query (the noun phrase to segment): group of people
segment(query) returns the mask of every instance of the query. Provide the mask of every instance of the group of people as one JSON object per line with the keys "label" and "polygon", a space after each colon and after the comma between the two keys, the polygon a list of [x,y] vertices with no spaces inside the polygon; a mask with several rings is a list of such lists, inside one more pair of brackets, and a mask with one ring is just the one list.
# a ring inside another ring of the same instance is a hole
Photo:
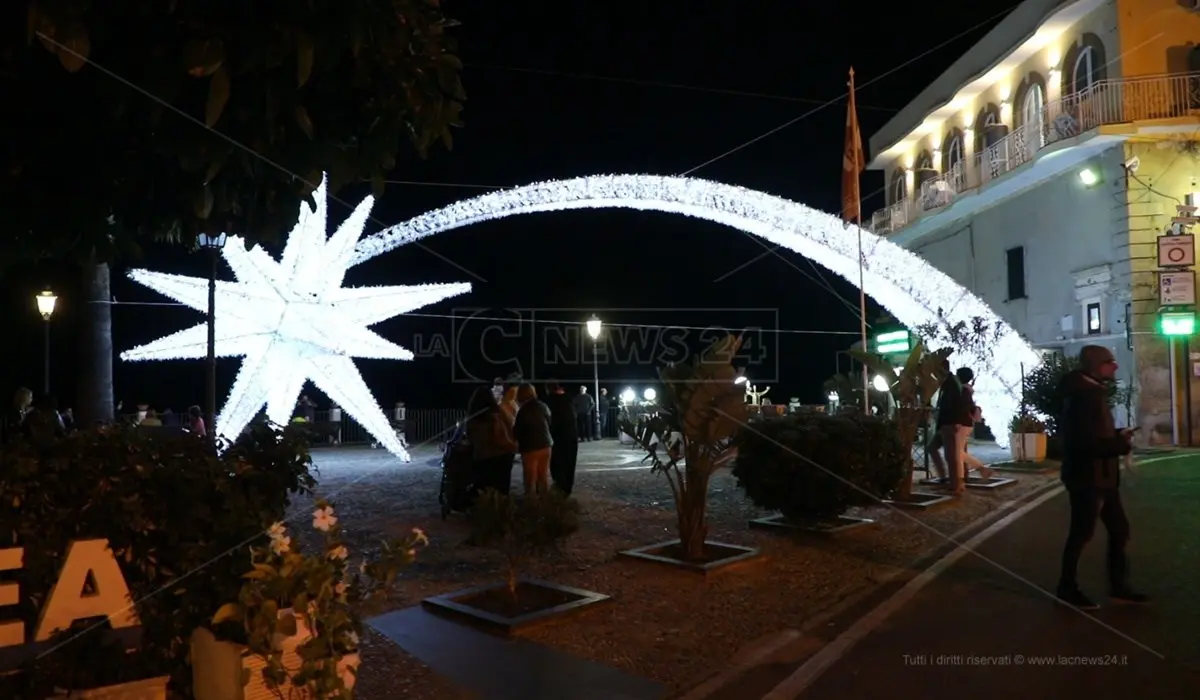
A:
{"label": "group of people", "polygon": [[943,360],[943,369],[946,375],[941,385],[935,411],[935,431],[926,448],[938,482],[950,489],[954,495],[962,495],[970,471],[975,470],[986,480],[993,472],[967,451],[967,443],[976,423],[982,420],[982,411],[974,400],[974,373],[970,368],[962,367],[951,374],[949,360]]}
{"label": "group of people", "polygon": [[465,436],[471,448],[473,480],[472,490],[476,493],[490,489],[506,495],[510,492],[514,464],[518,453],[521,459],[525,494],[544,493],[552,487],[567,495],[573,490],[580,437],[576,412],[572,399],[558,383],[553,381],[546,384],[544,397],[540,397],[532,383],[515,383],[479,387],[470,398],[465,428]]}

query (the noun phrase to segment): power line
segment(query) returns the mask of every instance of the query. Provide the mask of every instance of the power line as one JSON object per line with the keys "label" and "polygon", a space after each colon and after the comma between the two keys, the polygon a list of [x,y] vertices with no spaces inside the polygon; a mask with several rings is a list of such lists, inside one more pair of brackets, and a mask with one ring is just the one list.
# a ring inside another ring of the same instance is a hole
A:
{"label": "power line", "polygon": [[[823,104],[824,100],[813,98],[749,91],[700,86],[660,81],[653,81],[601,75],[512,66],[469,64],[468,67],[473,68],[586,80],[650,87],[754,98],[795,103]],[[864,109],[874,111],[897,112],[896,108],[862,105],[858,106]]]}
{"label": "power line", "polygon": [[[839,102],[849,94],[846,92],[774,128],[680,174],[685,177],[696,171],[720,160],[783,130],[830,106]],[[1017,3],[925,51],[918,55],[886,71],[880,75],[860,85],[859,89],[864,88],[916,62],[965,36],[990,23],[997,18],[1007,14],[1021,3]]]}
{"label": "power line", "polygon": [[[503,322],[527,324],[565,325],[569,326],[582,325],[580,321],[570,321],[566,320],[463,315],[408,312],[396,316],[463,321],[467,320],[474,321]],[[605,322],[604,327],[639,329],[670,329],[703,331],[711,330],[720,326],[698,326],[674,324],[644,324]],[[808,335],[859,335],[859,331],[851,331],[755,328],[756,332],[783,334]],[[105,303],[116,306],[159,306],[192,308],[187,305],[177,302],[142,302],[130,301],[122,302],[113,300],[108,302],[92,302]]]}

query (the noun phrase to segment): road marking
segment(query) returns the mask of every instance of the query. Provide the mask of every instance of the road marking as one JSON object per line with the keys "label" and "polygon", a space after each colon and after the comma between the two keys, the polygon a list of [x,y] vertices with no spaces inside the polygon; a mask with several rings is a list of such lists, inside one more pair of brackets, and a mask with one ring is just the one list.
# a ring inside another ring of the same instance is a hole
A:
{"label": "road marking", "polygon": [[902,588],[859,620],[802,665],[764,696],[760,700],[795,700],[815,682],[818,678],[844,656],[860,641],[866,637],[940,575],[984,542],[1042,504],[1064,492],[1063,486],[1057,486],[988,527],[944,556],[911,580]]}

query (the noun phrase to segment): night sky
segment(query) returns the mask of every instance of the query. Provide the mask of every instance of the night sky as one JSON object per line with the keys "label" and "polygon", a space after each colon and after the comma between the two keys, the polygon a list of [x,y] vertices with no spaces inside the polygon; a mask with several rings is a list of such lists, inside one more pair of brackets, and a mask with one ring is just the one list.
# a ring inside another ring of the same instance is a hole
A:
{"label": "night sky", "polygon": [[[859,118],[866,138],[984,34],[1013,3],[993,0],[970,4],[921,5],[919,11],[884,4],[871,13],[852,3],[822,4],[819,11],[781,0],[622,3],[525,1],[520,3],[446,2],[447,12],[462,22],[458,35],[468,100],[453,152],[435,151],[427,162],[410,155],[391,175],[395,180],[437,184],[391,184],[375,207],[368,234],[432,209],[500,187],[599,173],[682,174],[810,111],[817,111],[791,126],[698,169],[694,176],[758,189],[831,212],[839,208],[847,68],[853,63],[859,82]],[[763,245],[740,231],[679,216],[616,210],[590,210],[510,218],[461,229],[383,255],[351,270],[346,282],[355,285],[466,281],[474,292],[419,312],[377,325],[380,335],[422,354],[415,363],[360,360],[358,365],[381,404],[404,400],[414,407],[457,407],[464,403],[472,381],[517,371],[536,378],[591,384],[591,356],[578,342],[582,322],[595,311],[607,322],[630,324],[612,331],[608,355],[600,365],[601,383],[615,389],[648,382],[661,362],[682,359],[708,336],[703,327],[756,327],[742,361],[753,380],[774,386],[770,398],[820,401],[820,383],[836,370],[836,352],[858,339],[857,289],[790,251],[768,254]],[[4,350],[9,392],[20,385],[41,388],[42,326],[32,296],[48,283],[61,295],[52,330],[53,391],[64,407],[73,404],[77,281],[68,270],[50,264],[8,272],[1,285],[11,334]],[[179,409],[203,401],[203,362],[123,363],[115,359],[116,397]],[[123,303],[113,309],[116,352],[202,321],[191,309]],[[204,276],[203,260],[182,250],[157,248],[138,266]],[[169,302],[125,279],[119,265],[112,286],[117,302]],[[863,176],[864,216],[883,206],[882,176],[874,171]],[[240,361],[220,361],[219,392],[226,393]],[[335,198],[353,205],[369,192],[366,187],[337,192]],[[329,202],[334,226],[350,212],[347,205]],[[446,347],[456,358],[435,356]],[[868,322],[880,313],[871,303]]]}

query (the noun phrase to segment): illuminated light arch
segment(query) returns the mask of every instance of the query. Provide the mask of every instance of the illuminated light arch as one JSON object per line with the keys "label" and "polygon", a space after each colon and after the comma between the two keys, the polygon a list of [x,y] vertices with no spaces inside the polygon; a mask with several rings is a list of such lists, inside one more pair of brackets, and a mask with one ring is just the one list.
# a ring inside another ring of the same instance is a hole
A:
{"label": "illuminated light arch", "polygon": [[[353,265],[428,236],[490,220],[533,213],[594,208],[621,208],[674,213],[720,223],[760,237],[812,260],[857,286],[859,273],[856,231],[836,217],[801,204],[755,190],[693,178],[645,175],[597,175],[564,180],[541,182],[471,198],[419,216],[360,240],[350,261]],[[1009,326],[988,305],[919,256],[877,235],[863,236],[864,287],[876,301],[909,328],[932,323],[954,324],[980,316],[998,331],[990,357],[964,357],[954,363],[970,366],[976,371],[976,399],[1001,446],[1007,449],[1010,421],[1019,409],[1022,369],[1039,365],[1042,357]],[[937,309],[945,309],[945,319],[939,319]]]}

